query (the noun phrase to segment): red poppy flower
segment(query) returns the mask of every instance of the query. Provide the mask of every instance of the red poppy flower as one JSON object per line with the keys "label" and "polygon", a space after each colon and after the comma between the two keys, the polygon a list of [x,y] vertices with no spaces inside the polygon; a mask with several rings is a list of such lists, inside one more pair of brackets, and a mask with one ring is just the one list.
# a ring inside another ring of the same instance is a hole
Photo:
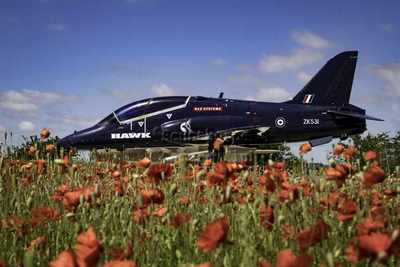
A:
{"label": "red poppy flower", "polygon": [[55,148],[56,148],[54,144],[47,144],[46,147],[46,152],[50,154],[53,154],[55,150]]}
{"label": "red poppy flower", "polygon": [[63,159],[63,163],[64,167],[68,167],[66,166],[70,165],[71,161],[70,163],[70,159],[68,155],[65,155]]}
{"label": "red poppy flower", "polygon": [[153,179],[152,182],[157,183],[157,184],[163,179],[165,179],[171,176],[173,169],[173,165],[169,164],[168,164],[158,163],[160,164],[155,164],[151,165],[148,169],[147,176]]}
{"label": "red poppy flower", "polygon": [[118,178],[119,179],[114,179],[114,190],[117,195],[121,195],[125,192],[124,191],[123,185],[120,179]]}
{"label": "red poppy flower", "polygon": [[209,198],[208,200],[207,196],[201,196],[197,199],[198,203],[203,204],[208,204],[209,202]]}
{"label": "red poppy flower", "polygon": [[64,208],[71,211],[79,204],[82,195],[83,199],[87,201],[90,200],[91,195],[95,193],[96,191],[94,187],[85,187],[83,188],[79,188],[73,191],[67,192],[64,194],[63,199]]}
{"label": "red poppy flower", "polygon": [[128,258],[132,256],[133,254],[133,248],[132,243],[129,243],[126,249],[119,247],[113,247],[109,250],[108,254],[112,259],[117,260],[123,260]]}
{"label": "red poppy flower", "polygon": [[353,170],[353,168],[351,164],[349,163],[340,163],[342,164],[337,164],[335,165],[335,169],[336,169],[346,176],[347,178],[347,175],[351,174]]}
{"label": "red poppy flower", "polygon": [[369,198],[370,196],[370,202],[371,206],[381,206],[382,202],[382,196],[379,192],[375,191],[375,192],[370,193]]}
{"label": "red poppy flower", "polygon": [[145,221],[149,216],[149,212],[147,208],[141,208],[134,210],[132,216],[134,222],[138,224],[143,224]]}
{"label": "red poppy flower", "polygon": [[258,180],[258,183],[261,188],[265,188],[266,190],[270,192],[274,192],[276,188],[275,183],[272,178],[268,177],[270,176],[262,175],[264,176],[260,176]]}
{"label": "red poppy flower", "polygon": [[311,246],[312,246],[320,242],[324,239],[327,238],[328,233],[330,229],[329,225],[327,225],[322,219],[315,224],[305,229],[300,232],[297,238],[298,244],[301,250],[304,250]]}
{"label": "red poppy flower", "polygon": [[153,212],[153,216],[160,217],[162,217],[167,213],[168,209],[166,207],[162,207]]}
{"label": "red poppy flower", "polygon": [[373,220],[381,221],[386,223],[387,222],[386,209],[384,207],[380,206],[372,206],[369,213],[370,213],[371,218],[375,219]]}
{"label": "red poppy flower", "polygon": [[60,186],[55,190],[55,192],[50,198],[55,201],[62,201],[65,193],[69,191],[69,186],[65,184]]}
{"label": "red poppy flower", "polygon": [[71,250],[67,250],[62,252],[57,256],[57,258],[49,263],[49,267],[78,267],[75,260],[74,254]]}
{"label": "red poppy flower", "polygon": [[228,174],[230,174],[236,171],[237,171],[238,167],[237,163],[233,163],[235,162],[231,163],[226,163],[226,166]]}
{"label": "red poppy flower", "polygon": [[286,249],[279,252],[278,251],[276,262],[276,267],[295,267],[296,256],[293,253],[290,249]]}
{"label": "red poppy flower", "polygon": [[364,218],[361,222],[357,224],[356,229],[357,227],[357,235],[367,235],[374,231],[382,229],[385,227],[385,221],[375,220],[371,217],[366,217],[368,218]]}
{"label": "red poppy flower", "polygon": [[212,165],[212,160],[210,159],[206,159],[203,164],[204,166],[209,167]]}
{"label": "red poppy flower", "polygon": [[49,220],[55,220],[59,218],[59,216],[60,216],[58,211],[52,208],[48,207],[40,207],[32,210],[32,215],[31,222],[32,226],[35,226],[43,223]]}
{"label": "red poppy flower", "polygon": [[137,265],[134,261],[126,260],[113,260],[115,261],[110,261],[105,263],[103,266],[104,267],[137,267]]}
{"label": "red poppy flower", "polygon": [[198,265],[193,265],[193,267],[213,267],[213,265],[209,262],[205,262],[207,263],[196,264]]}
{"label": "red poppy flower", "polygon": [[341,179],[339,180],[343,179],[343,173],[336,169],[337,168],[330,167],[325,171],[327,178],[327,180],[332,180]]}
{"label": "red poppy flower", "polygon": [[347,261],[351,262],[352,263],[357,263],[359,259],[358,251],[357,250],[353,244],[349,244],[351,245],[348,245],[345,251],[345,253]]}
{"label": "red poppy flower", "polygon": [[343,155],[346,160],[350,160],[356,153],[356,151],[353,145],[349,145],[343,152]]}
{"label": "red poppy flower", "polygon": [[268,261],[265,259],[260,259],[258,263],[258,267],[272,267],[272,264]]}
{"label": "red poppy flower", "polygon": [[222,161],[219,162],[214,165],[214,172],[218,174],[220,174],[226,176],[228,173],[228,168],[226,163]]}
{"label": "red poppy flower", "polygon": [[381,182],[385,179],[385,173],[378,165],[374,165],[364,172],[363,180],[363,184],[368,187]]}
{"label": "red poppy flower", "polygon": [[364,154],[364,160],[367,161],[372,161],[376,159],[377,159],[378,155],[375,151],[370,151],[372,150],[368,151]]}
{"label": "red poppy flower", "polygon": [[329,180],[333,180],[337,182],[338,187],[342,186],[349,174],[351,170],[351,165],[349,164],[335,164],[337,165],[333,168],[334,167],[330,167],[325,171],[327,178],[325,179]]}
{"label": "red poppy flower", "polygon": [[197,242],[197,245],[200,250],[204,252],[208,252],[213,250],[221,243],[225,241],[229,230],[229,222],[227,217],[222,217],[206,225],[206,226],[200,235]]}
{"label": "red poppy flower", "polygon": [[161,204],[163,203],[164,199],[164,193],[159,189],[150,189],[146,190],[141,190],[141,194],[144,207],[145,206],[149,205],[150,203]]}
{"label": "red poppy flower", "polygon": [[298,256],[294,255],[292,251],[290,249],[287,249],[280,251],[277,255],[276,263],[276,267],[306,267],[311,266],[313,261],[311,257],[307,255],[302,255]]}
{"label": "red poppy flower", "polygon": [[225,182],[225,175],[215,172],[210,172],[208,173],[207,174],[207,182],[208,186],[221,185],[223,185]]}
{"label": "red poppy flower", "polygon": [[279,190],[278,197],[279,201],[282,202],[288,201],[290,198],[290,191],[288,190],[281,190],[280,192]]}
{"label": "red poppy flower", "polygon": [[274,222],[274,216],[273,207],[269,205],[265,204],[262,204],[259,209],[259,214],[260,222],[263,227],[268,230],[272,230]]}
{"label": "red poppy flower", "polygon": [[42,139],[46,139],[50,136],[50,132],[48,128],[43,128],[40,132],[40,138]]}
{"label": "red poppy flower", "polygon": [[149,167],[151,163],[151,160],[148,158],[146,157],[136,162],[136,167],[145,169]]}
{"label": "red poppy flower", "polygon": [[92,227],[89,227],[87,231],[82,233],[78,235],[76,244],[75,249],[76,260],[79,266],[80,267],[86,267],[95,266],[97,262],[100,255],[101,245],[100,241],[97,240],[96,235]]}
{"label": "red poppy flower", "polygon": [[188,205],[190,201],[190,200],[188,196],[183,196],[179,198],[179,203],[183,205]]}
{"label": "red poppy flower", "polygon": [[170,225],[175,228],[177,228],[191,220],[191,214],[187,213],[177,213],[176,215],[171,218]]}
{"label": "red poppy flower", "polygon": [[306,154],[307,153],[312,150],[312,148],[310,144],[309,143],[305,143],[301,145],[299,149],[299,154],[302,156]]}
{"label": "red poppy flower", "polygon": [[389,198],[394,197],[399,194],[400,194],[400,191],[391,189],[385,189],[383,193],[385,196]]}
{"label": "red poppy flower", "polygon": [[336,144],[334,148],[334,150],[333,154],[339,156],[337,155],[341,155],[344,151],[345,148],[343,144]]}
{"label": "red poppy flower", "polygon": [[339,214],[338,216],[338,220],[341,221],[345,221],[352,220],[354,214],[356,213],[357,209],[357,203],[354,201],[349,199],[345,199],[341,201],[340,200],[338,207]]}
{"label": "red poppy flower", "polygon": [[283,161],[279,162],[275,162],[273,166],[274,166],[275,169],[279,171],[283,171],[285,167],[285,162]]}
{"label": "red poppy flower", "polygon": [[345,194],[339,191],[332,191],[334,192],[330,192],[328,196],[322,196],[320,200],[320,204],[324,205],[325,206],[333,206],[337,205],[340,199],[345,197]]}
{"label": "red poppy flower", "polygon": [[389,248],[391,244],[391,239],[389,235],[388,234],[380,233],[370,233],[372,234],[359,236],[358,235],[357,239],[359,243],[358,245],[361,253],[370,254],[375,255],[373,256],[378,256],[378,254],[386,253],[386,252]]}
{"label": "red poppy flower", "polygon": [[34,157],[36,154],[37,150],[35,146],[30,146],[27,153],[28,153],[29,156]]}
{"label": "red poppy flower", "polygon": [[43,174],[46,170],[46,161],[42,159],[38,159],[40,160],[36,160],[37,169],[37,173],[39,174]]}
{"label": "red poppy flower", "polygon": [[236,200],[238,203],[238,204],[243,205],[249,202],[248,201],[248,200],[246,196],[242,195],[237,195]]}
{"label": "red poppy flower", "polygon": [[112,172],[112,176],[115,180],[115,178],[119,178],[121,176],[121,172],[118,170],[116,170]]}

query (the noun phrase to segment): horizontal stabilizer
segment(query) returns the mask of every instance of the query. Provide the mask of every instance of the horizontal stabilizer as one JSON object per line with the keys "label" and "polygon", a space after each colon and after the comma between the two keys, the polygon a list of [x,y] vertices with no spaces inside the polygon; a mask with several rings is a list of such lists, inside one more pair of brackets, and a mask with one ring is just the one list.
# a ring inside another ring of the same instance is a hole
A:
{"label": "horizontal stabilizer", "polygon": [[319,139],[314,139],[309,141],[310,145],[313,147],[329,143],[333,138],[331,137],[333,136],[326,136],[328,137],[317,138]]}
{"label": "horizontal stabilizer", "polygon": [[377,118],[364,114],[352,112],[342,111],[333,110],[329,110],[326,112],[333,114],[344,116],[357,118],[362,119],[371,120],[380,121],[384,121],[383,119]]}

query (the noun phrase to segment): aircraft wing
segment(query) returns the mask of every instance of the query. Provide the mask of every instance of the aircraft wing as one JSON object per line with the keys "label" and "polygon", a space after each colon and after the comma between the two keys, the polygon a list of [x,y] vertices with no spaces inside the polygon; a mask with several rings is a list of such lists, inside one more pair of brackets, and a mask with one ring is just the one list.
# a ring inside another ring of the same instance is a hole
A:
{"label": "aircraft wing", "polygon": [[[247,135],[257,135],[260,137],[271,128],[269,127],[264,126],[258,125],[260,126],[256,126],[252,125],[254,126],[248,126],[235,128],[231,128],[218,131],[214,132],[215,134],[219,134],[224,137],[227,138],[234,138],[241,137]],[[208,140],[209,136],[210,135],[201,135],[203,136],[198,136],[194,137],[193,141],[204,141]]]}
{"label": "aircraft wing", "polygon": [[270,129],[270,127],[262,126],[245,126],[247,127],[233,128],[232,128],[216,132],[222,135],[236,136],[239,135],[249,133],[255,133],[260,136],[266,132]]}
{"label": "aircraft wing", "polygon": [[344,111],[332,110],[328,110],[327,113],[344,116],[349,117],[364,119],[368,120],[383,121],[385,120],[378,118],[377,118],[364,114],[352,112]]}

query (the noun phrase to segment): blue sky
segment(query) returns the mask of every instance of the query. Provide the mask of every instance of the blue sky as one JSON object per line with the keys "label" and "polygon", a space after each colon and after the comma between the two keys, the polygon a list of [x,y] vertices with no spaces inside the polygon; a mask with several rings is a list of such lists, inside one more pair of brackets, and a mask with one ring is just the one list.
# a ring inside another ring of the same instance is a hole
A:
{"label": "blue sky", "polygon": [[[1,0],[0,8],[0,131],[12,130],[17,137],[23,134],[27,135],[49,126],[54,133],[62,136],[76,129],[80,129],[98,121],[113,110],[131,101],[150,96],[171,94],[217,96],[220,91],[224,91],[226,97],[279,101],[291,98],[328,59],[343,50],[356,49],[360,51],[351,102],[367,109],[369,113],[385,119],[384,123],[368,122],[369,131],[373,133],[384,131],[394,132],[400,129],[400,68],[400,54],[398,46],[400,39],[400,1],[230,1],[116,0]],[[309,157],[323,159],[328,145],[315,150]]]}

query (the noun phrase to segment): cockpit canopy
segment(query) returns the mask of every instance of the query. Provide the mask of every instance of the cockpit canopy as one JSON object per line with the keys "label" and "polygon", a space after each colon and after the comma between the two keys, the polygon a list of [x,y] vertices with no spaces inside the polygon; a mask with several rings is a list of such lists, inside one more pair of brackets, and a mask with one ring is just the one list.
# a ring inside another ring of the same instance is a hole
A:
{"label": "cockpit canopy", "polygon": [[146,99],[131,103],[122,107],[118,109],[114,112],[117,117],[119,121],[124,121],[139,117],[145,115],[149,115],[153,113],[176,107],[185,104],[187,97],[160,97],[158,98],[154,98]]}
{"label": "cockpit canopy", "polygon": [[129,120],[141,119],[142,116],[146,115],[150,116],[150,115],[176,108],[184,107],[187,102],[188,98],[187,96],[175,96],[173,97],[161,97],[144,99],[139,101],[133,102],[122,107],[118,109],[113,113],[108,116],[98,123],[101,124],[113,124],[118,122],[125,122]]}

